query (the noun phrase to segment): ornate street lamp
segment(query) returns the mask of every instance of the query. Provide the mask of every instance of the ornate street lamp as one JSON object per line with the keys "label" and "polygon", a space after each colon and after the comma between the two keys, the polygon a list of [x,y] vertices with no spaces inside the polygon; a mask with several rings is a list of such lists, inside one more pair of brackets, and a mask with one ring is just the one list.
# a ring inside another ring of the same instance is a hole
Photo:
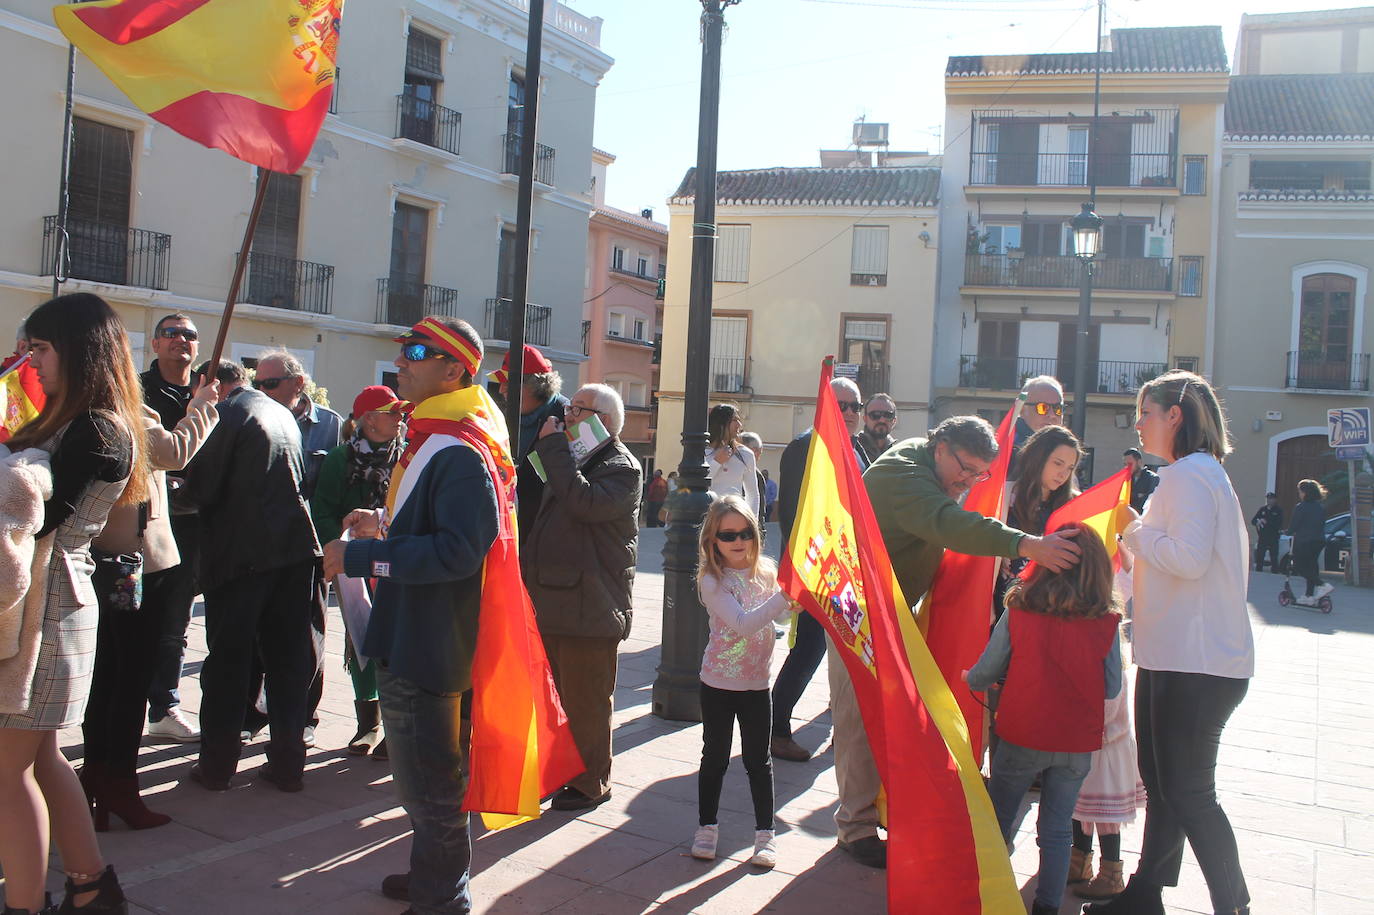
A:
{"label": "ornate street lamp", "polygon": [[1094,210],[1092,200],[1082,203],[1080,213],[1070,220],[1075,254],[1081,261],[1079,309],[1077,319],[1074,371],[1074,402],[1071,429],[1081,442],[1085,439],[1088,383],[1087,374],[1087,353],[1089,333],[1094,260],[1100,251],[1103,220]]}
{"label": "ornate street lamp", "polygon": [[1092,260],[1100,251],[1101,228],[1105,220],[1093,211],[1093,202],[1089,201],[1082,204],[1080,213],[1070,220],[1070,225],[1073,235],[1074,255],[1087,261]]}

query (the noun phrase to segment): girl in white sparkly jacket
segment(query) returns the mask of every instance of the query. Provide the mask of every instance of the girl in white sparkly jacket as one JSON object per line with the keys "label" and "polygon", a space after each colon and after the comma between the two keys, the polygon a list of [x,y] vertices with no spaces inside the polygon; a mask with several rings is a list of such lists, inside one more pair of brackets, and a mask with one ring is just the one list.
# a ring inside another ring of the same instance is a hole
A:
{"label": "girl in white sparkly jacket", "polygon": [[757,516],[746,501],[737,496],[725,496],[712,503],[701,528],[698,590],[709,617],[710,632],[700,674],[703,733],[702,761],[699,776],[699,824],[690,854],[706,861],[715,858],[718,834],[717,812],[724,776],[729,763],[735,720],[739,720],[742,754],[752,795],[756,824],[753,864],[771,869],[776,863],[773,823],[773,784],[769,745],[771,730],[769,678],[774,642],[772,622],[800,608],[778,589],[774,562],[760,554],[761,532]]}

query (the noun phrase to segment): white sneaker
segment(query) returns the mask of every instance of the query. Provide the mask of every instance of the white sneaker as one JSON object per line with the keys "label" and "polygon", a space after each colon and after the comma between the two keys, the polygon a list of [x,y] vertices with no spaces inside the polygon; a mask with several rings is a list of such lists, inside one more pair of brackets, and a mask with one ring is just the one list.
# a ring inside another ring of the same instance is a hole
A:
{"label": "white sneaker", "polygon": [[1334,591],[1334,587],[1327,583],[1322,583],[1315,589],[1313,597],[1319,599],[1328,595]]}
{"label": "white sneaker", "polygon": [[714,860],[716,856],[716,851],[718,835],[718,824],[698,826],[695,834],[691,850],[691,856],[701,860]]}
{"label": "white sneaker", "polygon": [[755,834],[754,853],[750,860],[751,864],[765,868],[774,868],[777,862],[775,839],[775,834],[773,830],[757,830]]}
{"label": "white sneaker", "polygon": [[308,725],[304,728],[303,735],[304,748],[313,748],[316,743],[315,727]]}
{"label": "white sneaker", "polygon": [[166,716],[158,721],[149,723],[146,732],[148,736],[179,743],[191,743],[200,741],[200,732],[198,728],[191,724],[178,707],[172,707]]}

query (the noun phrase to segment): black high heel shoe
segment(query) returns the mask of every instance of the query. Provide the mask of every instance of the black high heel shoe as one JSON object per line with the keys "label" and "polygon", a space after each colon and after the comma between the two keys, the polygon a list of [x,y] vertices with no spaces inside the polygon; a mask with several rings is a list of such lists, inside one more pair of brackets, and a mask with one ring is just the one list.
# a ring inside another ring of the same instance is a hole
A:
{"label": "black high heel shoe", "polygon": [[[66,895],[60,907],[56,911],[56,915],[77,915],[82,912],[91,915],[127,915],[128,911],[127,902],[112,865],[108,865],[96,880],[76,885],[69,876],[65,884]],[[94,891],[98,893],[90,902],[78,907],[73,901],[75,896]]]}

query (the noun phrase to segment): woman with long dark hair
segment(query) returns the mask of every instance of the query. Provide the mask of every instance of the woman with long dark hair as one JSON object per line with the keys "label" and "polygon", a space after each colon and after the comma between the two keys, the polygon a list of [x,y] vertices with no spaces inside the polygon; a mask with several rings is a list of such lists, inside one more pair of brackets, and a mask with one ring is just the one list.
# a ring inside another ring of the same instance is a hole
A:
{"label": "woman with long dark hair", "polygon": [[1292,570],[1304,578],[1306,583],[1304,602],[1311,602],[1331,592],[1334,588],[1321,582],[1318,559],[1325,544],[1325,526],[1326,516],[1322,504],[1327,492],[1317,480],[1305,479],[1298,483],[1299,501],[1292,513],[1288,533],[1293,537],[1292,554]]}
{"label": "woman with long dark hair", "polygon": [[46,582],[34,581],[30,588],[45,588],[41,641],[31,677],[19,690],[7,688],[0,698],[0,865],[4,870],[7,913],[38,913],[46,907],[44,887],[48,855],[49,826],[67,874],[67,895],[60,912],[123,913],[128,909],[114,872],[101,855],[83,788],[58,746],[58,730],[81,723],[89,693],[99,613],[90,578],[94,567],[89,546],[115,505],[136,505],[146,498],[149,474],[142,431],[141,391],[123,324],[111,308],[98,296],[80,293],[58,297],[36,308],[25,323],[33,363],[47,398],[43,411],[8,442],[12,451],[35,447],[50,453],[53,485],[36,538],[40,550],[51,549]]}
{"label": "woman with long dark hair", "polygon": [[[1034,433],[1026,442],[1018,456],[1018,471],[1009,496],[1007,522],[1009,526],[1035,536],[1044,536],[1050,515],[1079,494],[1075,471],[1083,452],[1078,438],[1064,426],[1048,425]],[[1006,589],[1029,562],[1027,558],[1003,560],[995,592],[993,617],[1001,617]]]}
{"label": "woman with long dark hair", "polygon": [[759,509],[759,496],[755,455],[751,450],[743,445],[738,438],[743,426],[738,408],[731,404],[717,404],[711,408],[708,418],[709,445],[708,450],[708,465],[712,491],[721,496],[733,494],[741,496],[758,515]]}

